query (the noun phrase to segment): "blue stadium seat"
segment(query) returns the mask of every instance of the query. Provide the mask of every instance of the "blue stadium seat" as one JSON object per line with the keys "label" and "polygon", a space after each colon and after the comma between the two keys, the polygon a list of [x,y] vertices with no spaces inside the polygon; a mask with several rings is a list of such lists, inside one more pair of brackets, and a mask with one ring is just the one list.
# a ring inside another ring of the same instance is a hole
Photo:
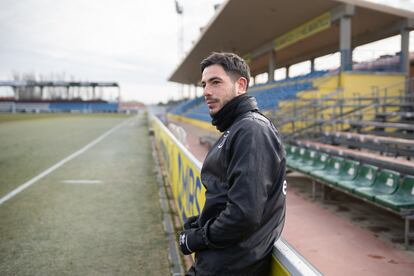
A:
{"label": "blue stadium seat", "polygon": [[[313,89],[312,79],[318,77],[325,75],[328,71],[316,71],[305,75],[274,82],[267,84],[260,84],[250,88],[250,95],[255,97],[261,110],[267,110],[276,108],[281,100],[295,99],[298,92],[305,90]],[[207,106],[204,102],[204,97],[199,97],[194,99],[185,101],[169,109],[168,112],[174,114],[208,122],[211,121]]]}

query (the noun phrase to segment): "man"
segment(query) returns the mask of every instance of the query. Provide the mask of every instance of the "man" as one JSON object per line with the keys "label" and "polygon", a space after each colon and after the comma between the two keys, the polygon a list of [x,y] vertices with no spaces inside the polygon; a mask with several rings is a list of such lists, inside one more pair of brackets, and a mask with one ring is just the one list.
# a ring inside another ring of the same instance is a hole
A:
{"label": "man", "polygon": [[204,162],[201,172],[201,180],[206,189],[206,201],[200,216],[189,218],[184,225],[184,229],[179,238],[180,248],[184,254],[195,253],[195,263],[186,275],[269,275],[273,244],[280,235],[284,224],[286,183],[285,178],[285,154],[277,131],[271,122],[258,111],[256,100],[246,94],[250,78],[249,66],[239,56],[229,53],[213,53],[201,62],[202,82],[205,100],[212,118],[212,123],[223,134],[210,150]]}

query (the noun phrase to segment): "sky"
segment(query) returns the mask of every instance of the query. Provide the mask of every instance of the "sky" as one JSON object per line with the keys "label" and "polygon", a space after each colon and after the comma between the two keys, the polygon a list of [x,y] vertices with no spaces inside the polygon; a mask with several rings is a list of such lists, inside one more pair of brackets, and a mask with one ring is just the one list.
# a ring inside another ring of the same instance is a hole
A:
{"label": "sky", "polygon": [[[146,103],[155,103],[179,98],[181,89],[179,85],[166,81],[184,55],[179,53],[178,40],[179,27],[183,25],[184,35],[184,52],[191,50],[192,42],[197,40],[200,34],[200,28],[206,25],[215,13],[213,5],[223,3],[223,0],[179,0],[183,7],[183,16],[178,16],[175,9],[175,0],[56,0],[0,0],[0,80],[11,80],[13,73],[30,73],[50,79],[61,75],[65,80],[98,81],[114,81],[120,83],[122,100],[136,100]],[[358,49],[366,52],[371,56],[388,51],[394,52],[399,50],[398,38],[393,38],[396,43],[385,42],[386,47],[373,45],[366,49]],[[368,0],[374,2],[379,2],[403,8],[414,10],[414,0]],[[414,42],[412,37],[411,47]]]}

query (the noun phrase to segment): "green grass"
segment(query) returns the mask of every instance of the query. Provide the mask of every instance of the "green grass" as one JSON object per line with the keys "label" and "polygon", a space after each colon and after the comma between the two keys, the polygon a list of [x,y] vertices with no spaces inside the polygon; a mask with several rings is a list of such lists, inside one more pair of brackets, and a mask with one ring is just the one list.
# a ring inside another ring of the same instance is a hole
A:
{"label": "green grass", "polygon": [[[158,188],[154,174],[154,165],[144,117],[140,117],[123,126],[83,154],[63,166],[0,206],[0,260],[0,275],[167,275],[169,267],[167,256],[167,245],[162,226],[162,216],[158,198]],[[11,124],[4,131],[0,125],[1,144],[7,143],[9,147],[13,145],[14,150],[5,148],[8,158],[1,156],[0,167],[2,186],[10,182],[14,183],[11,188],[17,186],[22,180],[19,174],[25,174],[24,179],[28,179],[80,148],[123,120],[119,118],[96,117],[78,118],[72,117],[51,120],[17,121]],[[102,184],[65,184],[64,180],[101,180]],[[3,174],[7,175],[8,182],[3,180]],[[2,136],[9,134],[8,139]]]}
{"label": "green grass", "polygon": [[17,186],[29,180],[35,176],[72,153],[76,151],[103,133],[110,128],[123,121],[125,117],[111,117],[93,115],[93,116],[84,115],[74,116],[70,116],[52,117],[48,119],[44,116],[42,120],[24,120],[9,122],[4,124],[0,124],[0,197]]}
{"label": "green grass", "polygon": [[29,120],[50,119],[73,118],[125,118],[131,116],[126,114],[108,113],[96,113],[86,114],[72,113],[74,114],[66,113],[37,113],[39,114],[33,113],[0,113],[0,124],[3,123],[18,121]]}

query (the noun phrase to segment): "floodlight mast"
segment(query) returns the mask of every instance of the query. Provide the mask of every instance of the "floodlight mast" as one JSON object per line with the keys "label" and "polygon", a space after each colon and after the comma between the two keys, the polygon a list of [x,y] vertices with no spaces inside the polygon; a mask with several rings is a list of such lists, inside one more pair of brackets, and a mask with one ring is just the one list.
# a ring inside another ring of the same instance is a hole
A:
{"label": "floodlight mast", "polygon": [[[183,5],[177,0],[175,0],[175,6],[176,12],[178,16],[178,25],[177,23],[178,29],[178,38],[177,43],[178,59],[180,60],[185,57],[184,56],[184,34],[183,15]],[[181,98],[184,98],[184,86],[182,83],[180,86],[180,90]]]}
{"label": "floodlight mast", "polygon": [[182,56],[184,52],[184,35],[183,16],[183,5],[178,2],[180,1],[176,0],[175,1],[175,6],[178,17],[177,17],[179,22],[178,23],[178,54],[179,58],[180,58],[184,57]]}

